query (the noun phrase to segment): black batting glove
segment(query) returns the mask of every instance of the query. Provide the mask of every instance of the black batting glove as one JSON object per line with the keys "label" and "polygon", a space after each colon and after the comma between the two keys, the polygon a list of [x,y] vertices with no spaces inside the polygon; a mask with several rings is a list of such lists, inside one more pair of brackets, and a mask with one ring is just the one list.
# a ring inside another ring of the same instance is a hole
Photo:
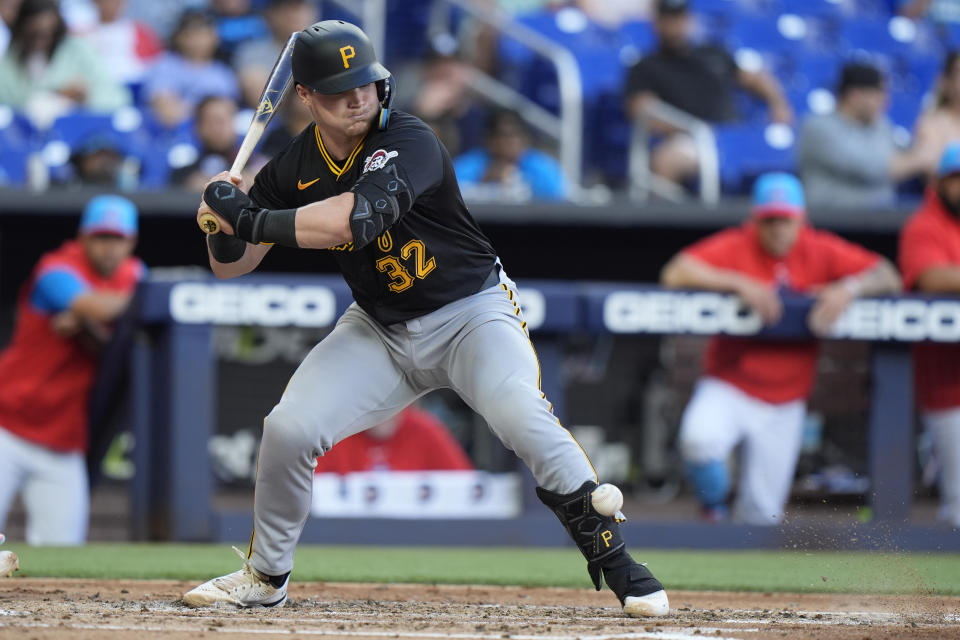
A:
{"label": "black batting glove", "polygon": [[269,210],[258,206],[241,190],[233,184],[225,181],[216,181],[209,184],[204,191],[203,199],[209,208],[228,222],[234,230],[234,235],[252,244],[267,243],[277,243],[297,248],[295,228],[296,210]]}

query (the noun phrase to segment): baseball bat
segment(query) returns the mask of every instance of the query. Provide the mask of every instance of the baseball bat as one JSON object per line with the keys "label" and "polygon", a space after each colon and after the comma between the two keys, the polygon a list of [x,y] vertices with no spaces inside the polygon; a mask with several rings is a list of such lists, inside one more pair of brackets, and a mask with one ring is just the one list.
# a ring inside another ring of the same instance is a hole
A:
{"label": "baseball bat", "polygon": [[[257,108],[230,169],[230,175],[239,175],[243,170],[253,151],[276,112],[292,86],[292,51],[300,32],[296,32],[291,35],[276,62],[265,85],[259,100]],[[214,234],[220,231],[219,221],[214,214],[207,212],[200,216],[198,224],[206,234]]]}

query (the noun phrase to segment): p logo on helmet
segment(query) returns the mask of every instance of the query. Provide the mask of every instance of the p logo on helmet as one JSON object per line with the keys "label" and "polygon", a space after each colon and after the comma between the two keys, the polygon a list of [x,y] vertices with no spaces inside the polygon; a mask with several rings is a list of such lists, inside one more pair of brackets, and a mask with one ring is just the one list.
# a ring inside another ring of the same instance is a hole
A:
{"label": "p logo on helmet", "polygon": [[353,46],[347,45],[339,49],[344,65],[344,69],[349,69],[350,67],[349,60],[357,55]]}
{"label": "p logo on helmet", "polygon": [[388,123],[394,91],[392,75],[377,59],[376,52],[368,36],[358,26],[339,20],[328,20],[318,22],[301,31],[294,45],[291,57],[293,81],[319,94],[334,95],[375,83],[381,108],[377,123],[378,128],[385,129]]}

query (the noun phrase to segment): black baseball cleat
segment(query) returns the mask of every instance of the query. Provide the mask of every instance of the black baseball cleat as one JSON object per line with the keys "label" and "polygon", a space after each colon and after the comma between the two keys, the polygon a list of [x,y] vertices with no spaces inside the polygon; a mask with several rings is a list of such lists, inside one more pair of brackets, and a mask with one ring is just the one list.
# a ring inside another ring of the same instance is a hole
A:
{"label": "black baseball cleat", "polygon": [[664,589],[645,566],[635,562],[626,551],[626,546],[619,529],[619,522],[624,517],[618,512],[616,516],[600,515],[593,506],[591,495],[597,484],[588,480],[575,492],[568,494],[560,494],[537,487],[536,492],[541,501],[553,511],[571,536],[586,559],[588,573],[596,589],[600,591],[604,580],[620,601],[626,614],[634,617],[663,616],[669,612],[669,602]]}
{"label": "black baseball cleat", "polygon": [[632,617],[665,616],[669,611],[669,604],[667,595],[662,585],[652,574],[645,565],[636,563],[628,553],[624,551],[614,566],[603,566],[603,576],[606,583],[617,596],[623,607],[623,611]]}

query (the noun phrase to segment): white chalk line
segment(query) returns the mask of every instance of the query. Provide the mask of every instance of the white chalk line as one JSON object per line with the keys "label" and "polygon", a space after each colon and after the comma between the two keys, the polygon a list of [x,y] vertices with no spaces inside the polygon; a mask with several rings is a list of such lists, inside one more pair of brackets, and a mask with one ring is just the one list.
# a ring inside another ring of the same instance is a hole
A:
{"label": "white chalk line", "polygon": [[[448,633],[381,631],[324,630],[295,628],[273,629],[230,627],[213,627],[205,630],[218,633],[299,636],[369,637],[374,638],[383,637],[437,639],[447,638],[461,640],[502,640],[503,632],[492,634],[466,633]],[[623,633],[604,633],[597,635],[573,634],[560,636],[552,635],[532,635],[510,634],[511,640],[569,640],[574,636],[580,640],[644,640],[649,639],[672,640],[686,640],[692,636],[722,630],[711,627],[676,631],[633,632]],[[183,629],[175,627],[96,624],[0,623],[0,628],[50,628],[80,630],[119,631],[151,631],[171,633],[196,631],[192,628]],[[714,640],[740,640],[732,637],[711,636]],[[759,631],[759,629],[737,629],[738,633]]]}

